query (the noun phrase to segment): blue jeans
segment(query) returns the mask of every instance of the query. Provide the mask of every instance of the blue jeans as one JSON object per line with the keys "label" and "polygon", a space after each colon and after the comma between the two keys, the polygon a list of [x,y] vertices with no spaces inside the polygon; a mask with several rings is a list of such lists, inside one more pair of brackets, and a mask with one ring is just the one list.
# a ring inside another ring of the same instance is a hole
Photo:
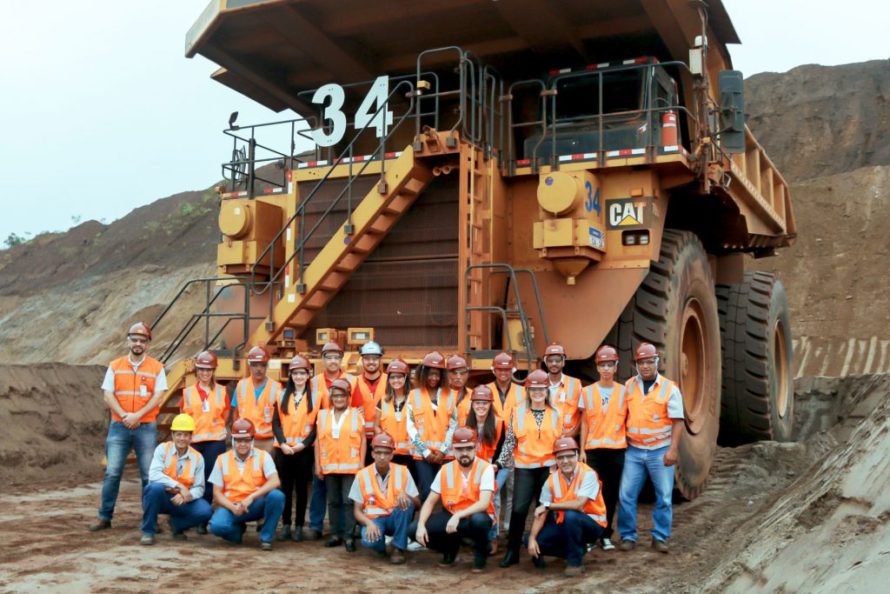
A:
{"label": "blue jeans", "polygon": [[176,506],[171,501],[174,495],[166,492],[166,487],[160,483],[150,483],[143,491],[143,512],[142,533],[148,535],[155,535],[158,515],[163,513],[171,515],[171,522],[174,533],[178,533],[195,526],[206,524],[212,515],[212,509],[210,505],[205,499],[201,498]]}
{"label": "blue jeans", "polygon": [[314,529],[320,536],[323,532],[323,527],[325,515],[327,507],[327,489],[324,479],[319,479],[313,472],[312,483],[312,492],[309,507],[309,522],[310,528]]}
{"label": "blue jeans", "polygon": [[565,558],[568,566],[580,566],[585,553],[587,544],[596,542],[603,533],[603,528],[587,515],[579,511],[569,510],[565,512],[564,522],[557,524],[555,520],[555,512],[550,512],[543,527],[536,538],[542,555],[546,555]]}
{"label": "blue jeans", "polygon": [[408,531],[408,527],[412,520],[414,512],[414,504],[410,502],[406,510],[396,507],[392,510],[389,516],[383,516],[372,519],[381,532],[381,537],[376,541],[367,541],[366,536],[367,527],[362,526],[361,533],[361,539],[362,545],[381,553],[385,552],[385,536],[393,536],[392,544],[394,548],[404,551],[407,547]]}
{"label": "blue jeans", "polygon": [[431,485],[437,473],[441,470],[442,464],[434,464],[424,460],[415,460],[415,467],[417,474],[417,485],[421,502],[425,501],[429,495]]}
{"label": "blue jeans", "polygon": [[106,442],[106,467],[101,494],[101,503],[98,513],[99,518],[111,521],[119,491],[121,478],[130,450],[135,449],[143,490],[148,484],[148,478],[151,462],[157,443],[157,430],[155,422],[147,423],[142,423],[134,429],[129,429],[121,422],[112,420],[109,426]]}
{"label": "blue jeans", "polygon": [[241,544],[242,539],[241,524],[262,519],[264,523],[259,538],[263,542],[273,542],[277,526],[283,512],[284,500],[284,493],[276,489],[263,496],[258,498],[251,504],[246,513],[236,517],[230,510],[223,507],[218,507],[211,517],[208,527],[211,533],[228,541]]}
{"label": "blue jeans", "polygon": [[489,532],[489,540],[493,541],[497,539],[500,521],[501,498],[503,490],[511,471],[509,468],[499,468],[499,469],[496,475],[496,480],[497,490],[493,493],[495,512],[495,520]]}
{"label": "blue jeans", "polygon": [[670,445],[654,450],[649,450],[628,446],[625,457],[624,467],[621,478],[619,496],[618,531],[623,541],[629,540],[634,542],[638,541],[637,526],[637,509],[638,497],[648,474],[653,484],[656,498],[652,514],[653,526],[652,537],[661,541],[666,541],[671,537],[672,514],[672,496],[674,480],[674,468],[664,466],[663,458]]}

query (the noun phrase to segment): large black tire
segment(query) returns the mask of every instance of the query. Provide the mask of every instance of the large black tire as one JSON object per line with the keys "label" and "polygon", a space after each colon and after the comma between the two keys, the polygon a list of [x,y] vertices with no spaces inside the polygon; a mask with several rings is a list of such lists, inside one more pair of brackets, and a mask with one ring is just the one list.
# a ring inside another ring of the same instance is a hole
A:
{"label": "large black tire", "polygon": [[644,341],[653,343],[661,354],[661,373],[677,382],[683,395],[686,418],[686,430],[679,445],[679,461],[676,471],[676,486],[684,498],[692,499],[700,493],[706,482],[715,453],[719,423],[721,372],[719,319],[713,278],[705,249],[696,235],[691,232],[665,229],[658,262],[653,263],[648,274],[605,341],[618,347],[620,356],[619,375],[623,379],[636,373],[633,363],[633,351],[639,343]]}
{"label": "large black tire", "polygon": [[793,438],[794,400],[792,373],[792,345],[789,310],[784,285],[771,274],[763,272],[747,272],[741,285],[718,285],[717,292],[721,326],[723,361],[720,443],[724,445],[736,445],[761,440],[789,441]]}

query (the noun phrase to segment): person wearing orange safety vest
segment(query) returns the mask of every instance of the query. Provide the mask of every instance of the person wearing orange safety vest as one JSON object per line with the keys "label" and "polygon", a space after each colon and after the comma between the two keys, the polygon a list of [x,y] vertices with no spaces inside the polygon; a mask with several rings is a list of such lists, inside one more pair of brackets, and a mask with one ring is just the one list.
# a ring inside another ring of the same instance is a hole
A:
{"label": "person wearing orange safety vest", "polygon": [[658,373],[659,356],[655,345],[643,342],[635,350],[637,374],[626,382],[628,413],[626,424],[626,435],[628,443],[619,491],[618,530],[622,540],[621,551],[631,551],[637,544],[637,501],[647,475],[651,479],[655,493],[655,504],[652,511],[652,547],[659,552],[667,554],[672,522],[672,498],[674,479],[674,466],[678,459],[679,443],[684,430],[684,412],[682,396],[676,384]]}
{"label": "person wearing orange safety vest", "polygon": [[530,507],[550,474],[550,468],[555,462],[552,452],[552,446],[555,440],[562,435],[563,426],[561,412],[552,404],[547,373],[541,369],[530,372],[526,380],[527,401],[515,409],[509,426],[504,448],[514,450],[514,495],[508,535],[507,550],[499,565],[505,568],[518,563],[526,519]]}
{"label": "person wearing orange safety vest", "polygon": [[467,360],[463,357],[459,355],[451,355],[446,361],[447,380],[449,388],[453,394],[452,398],[458,411],[458,424],[462,425],[461,418],[465,419],[470,409],[471,404],[470,399],[471,390],[467,388],[467,384],[469,377],[469,366]]}
{"label": "person wearing orange safety vest", "polygon": [[[352,407],[363,409],[363,414],[365,421],[365,437],[370,441],[373,437],[377,405],[384,396],[387,386],[387,375],[381,371],[381,359],[384,352],[380,345],[373,340],[361,346],[359,350],[362,363],[362,374],[356,378],[352,395]],[[366,464],[370,464],[370,460],[366,460]]]}
{"label": "person wearing orange safety vest", "polygon": [[[344,379],[350,383],[350,394],[352,394],[356,381],[354,375],[344,372],[341,368],[344,352],[337,342],[330,341],[322,347],[323,372],[314,376],[310,383],[310,390],[313,396],[316,410],[330,409],[329,391],[334,379]],[[318,478],[317,468],[313,475],[309,514],[310,528],[304,532],[306,538],[310,540],[321,538],[325,516],[327,509],[327,494],[325,481]]]}
{"label": "person wearing orange safety vest", "polygon": [[[491,463],[496,476],[496,482],[500,472],[497,461],[501,454],[505,440],[504,421],[494,410],[493,402],[495,398],[488,386],[480,385],[474,388],[470,397],[471,407],[465,418],[459,420],[459,425],[475,428],[479,440],[477,447],[477,457]],[[491,543],[490,554],[495,554],[497,550],[497,541],[498,527],[496,521],[492,526],[489,538]],[[495,519],[500,517],[500,501],[499,492],[500,483],[493,495],[495,508]]]}
{"label": "person wearing orange safety vest", "polygon": [[[514,358],[510,353],[503,351],[494,356],[492,363],[491,370],[496,379],[488,385],[495,397],[493,402],[495,413],[503,419],[508,426],[514,409],[525,402],[526,396],[525,390],[522,384],[514,381],[514,374],[517,370]],[[499,510],[503,507],[504,529],[509,529],[509,519],[512,513],[513,495],[513,485],[512,475],[514,463],[512,447],[504,447],[499,458],[494,459],[499,462],[496,475],[497,489],[495,496]],[[503,497],[503,505],[500,505]],[[499,521],[497,528],[501,526]]]}
{"label": "person wearing orange safety vest", "polygon": [[457,426],[457,410],[454,393],[443,385],[442,375],[446,367],[444,356],[434,351],[424,356],[418,372],[418,387],[410,391],[407,407],[407,429],[412,446],[417,481],[422,500],[427,497],[432,480],[448,456],[453,432]]}
{"label": "person wearing orange safety vest", "polygon": [[611,539],[613,531],[611,526],[617,505],[619,487],[624,464],[626,445],[625,427],[627,412],[627,400],[624,386],[614,381],[619,358],[616,348],[604,344],[596,352],[594,357],[599,377],[598,381],[583,389],[579,405],[582,418],[580,437],[586,456],[587,465],[594,469],[602,482],[602,491],[607,510],[607,522],[600,544],[605,551],[611,551],[615,548]]}
{"label": "person wearing orange safety vest", "polygon": [[564,347],[557,343],[552,343],[546,347],[544,355],[544,365],[549,375],[549,389],[553,405],[562,413],[565,435],[573,436],[578,433],[580,426],[580,415],[578,407],[582,385],[580,380],[563,373],[566,360],[566,352]]}
{"label": "person wearing orange safety vest", "polygon": [[[298,542],[304,540],[303,526],[308,502],[308,489],[313,477],[314,453],[317,411],[314,406],[309,384],[312,368],[310,362],[303,356],[295,355],[288,365],[288,381],[280,400],[276,405],[273,417],[273,432],[275,436],[275,450],[273,455],[282,485],[285,499],[281,530],[279,540],[293,539]],[[291,524],[294,495],[296,493],[296,518],[292,533]]]}
{"label": "person wearing orange safety vest", "polygon": [[383,432],[393,437],[395,449],[392,461],[407,467],[414,476],[414,461],[411,455],[411,446],[407,429],[407,412],[405,408],[408,400],[408,391],[407,386],[410,369],[406,363],[399,359],[395,359],[387,366],[387,389],[385,395],[378,403],[375,418],[375,435]]}
{"label": "person wearing orange safety vest", "polygon": [[212,514],[211,504],[203,498],[205,486],[204,460],[200,453],[189,445],[196,428],[195,421],[187,414],[179,414],[173,420],[171,426],[171,441],[160,444],[155,450],[149,472],[149,483],[143,491],[142,545],[154,545],[158,514],[169,514],[172,537],[180,541],[186,538],[184,531],[190,528],[206,525]]}
{"label": "person wearing orange safety vest", "polygon": [[250,420],[242,418],[234,421],[231,427],[233,448],[218,458],[208,481],[213,484],[214,500],[217,506],[209,522],[210,532],[233,544],[241,544],[247,522],[256,521],[262,525],[260,532],[260,545],[263,550],[271,550],[278,522],[281,516],[284,503],[284,494],[279,490],[280,480],[271,455],[265,451],[253,447],[255,430]]}
{"label": "person wearing orange safety vest", "polygon": [[[478,439],[475,431],[468,427],[460,427],[453,432],[453,446],[455,459],[442,466],[431,484],[430,494],[424,502],[418,520],[409,527],[409,531],[420,545],[442,552],[443,556],[440,566],[452,566],[455,562],[462,539],[467,538],[473,542],[474,555],[473,572],[478,573],[484,570],[489,554],[489,533],[495,514],[492,496],[495,488],[494,472],[491,465],[476,456]],[[441,499],[443,511],[432,513]]]}
{"label": "person wearing orange safety vest", "polygon": [[282,389],[280,384],[267,376],[267,369],[270,356],[267,350],[260,346],[255,346],[248,351],[247,359],[250,375],[238,382],[230,404],[237,414],[237,418],[244,418],[251,421],[255,429],[254,447],[271,453],[273,448],[273,435],[272,423],[275,407],[280,397]]}
{"label": "person wearing orange safety vest", "polygon": [[363,466],[367,444],[364,435],[364,427],[361,409],[349,407],[352,387],[346,379],[336,379],[330,385],[330,396],[331,408],[319,411],[317,418],[317,445],[315,449],[315,460],[316,476],[324,481],[326,486],[328,509],[332,534],[325,547],[334,547],[344,544],[349,553],[355,552],[354,531],[356,521],[349,504],[349,495],[355,476]]}
{"label": "person wearing orange safety vest", "polygon": [[538,568],[546,567],[543,556],[547,555],[565,558],[568,564],[563,575],[570,577],[580,575],[583,571],[583,557],[587,550],[587,545],[594,543],[600,538],[606,525],[606,507],[602,496],[600,482],[596,471],[580,461],[579,445],[572,437],[564,437],[557,440],[553,446],[558,471],[550,474],[541,491],[528,542],[528,550]]}
{"label": "person wearing orange safety vest", "polygon": [[[230,414],[231,406],[225,387],[215,382],[215,373],[218,363],[216,355],[209,351],[203,351],[195,357],[196,384],[185,387],[180,403],[180,410],[194,418],[196,428],[191,440],[191,446],[201,454],[204,460],[205,480],[209,478],[217,457],[226,451],[227,423]],[[205,489],[203,497],[208,503],[212,503],[212,489]],[[206,524],[197,528],[198,534],[207,534]]]}
{"label": "person wearing orange safety vest", "polygon": [[156,421],[163,396],[168,388],[163,364],[145,353],[151,340],[151,331],[148,325],[138,321],[130,327],[127,334],[129,352],[127,356],[116,359],[109,365],[102,386],[105,402],[110,410],[112,419],[109,425],[105,448],[106,466],[101,493],[101,501],[97,520],[88,527],[91,532],[110,528],[124,467],[130,451],[135,450],[143,490],[148,485],[151,460],[157,444],[157,430]]}
{"label": "person wearing orange safety vest", "polygon": [[361,533],[362,545],[375,551],[382,556],[386,551],[386,536],[391,536],[393,549],[390,558],[392,564],[403,564],[406,560],[404,552],[407,548],[408,528],[416,508],[420,506],[417,489],[407,467],[391,462],[396,443],[387,433],[377,433],[371,443],[374,463],[364,468],[357,474],[350,491],[349,498],[354,502],[353,510],[356,521],[362,526]]}

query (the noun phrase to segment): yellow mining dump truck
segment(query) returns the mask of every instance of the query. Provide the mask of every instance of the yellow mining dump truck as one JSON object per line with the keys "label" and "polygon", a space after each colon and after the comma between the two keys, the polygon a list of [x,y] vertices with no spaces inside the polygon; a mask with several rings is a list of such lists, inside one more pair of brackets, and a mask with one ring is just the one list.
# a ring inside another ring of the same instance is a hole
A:
{"label": "yellow mining dump truck", "polygon": [[790,324],[783,285],[767,273],[745,271],[744,256],[765,257],[793,242],[795,227],[788,186],[744,122],[742,73],[732,70],[727,44],[739,41],[720,0],[548,0],[386,0],[213,0],[186,36],[186,56],[203,55],[220,66],[211,78],[270,108],[294,116],[274,124],[240,125],[234,113],[227,131],[233,157],[222,167],[228,184],[221,191],[218,277],[195,280],[182,289],[206,291],[207,303],[176,336],[163,358],[171,364],[171,391],[164,413],[174,413],[180,388],[193,380],[191,358],[180,346],[198,336],[220,355],[219,379],[246,377],[245,351],[260,343],[273,353],[271,373],[285,380],[286,361],[296,352],[315,354],[331,338],[346,347],[348,364],[358,365],[357,346],[373,338],[386,347],[386,360],[399,356],[413,363],[431,349],[468,354],[475,374],[486,374],[496,351],[514,351],[520,374],[536,365],[549,340],[566,346],[572,372],[591,381],[597,376],[591,355],[604,340],[620,348],[622,380],[633,373],[631,350],[642,340],[658,346],[664,374],[679,381],[685,399],[687,432],[681,447],[676,483],[684,496],[695,497],[707,479],[719,432],[725,442],[790,438],[793,408]]}

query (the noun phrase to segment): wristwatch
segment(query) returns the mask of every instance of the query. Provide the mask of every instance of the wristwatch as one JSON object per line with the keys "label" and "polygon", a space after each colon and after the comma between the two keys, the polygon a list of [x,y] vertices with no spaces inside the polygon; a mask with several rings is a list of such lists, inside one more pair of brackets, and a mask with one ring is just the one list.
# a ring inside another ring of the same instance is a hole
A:
{"label": "wristwatch", "polygon": [[543,505],[545,509],[549,510],[552,502],[547,501],[549,502],[545,502],[541,505]]}

